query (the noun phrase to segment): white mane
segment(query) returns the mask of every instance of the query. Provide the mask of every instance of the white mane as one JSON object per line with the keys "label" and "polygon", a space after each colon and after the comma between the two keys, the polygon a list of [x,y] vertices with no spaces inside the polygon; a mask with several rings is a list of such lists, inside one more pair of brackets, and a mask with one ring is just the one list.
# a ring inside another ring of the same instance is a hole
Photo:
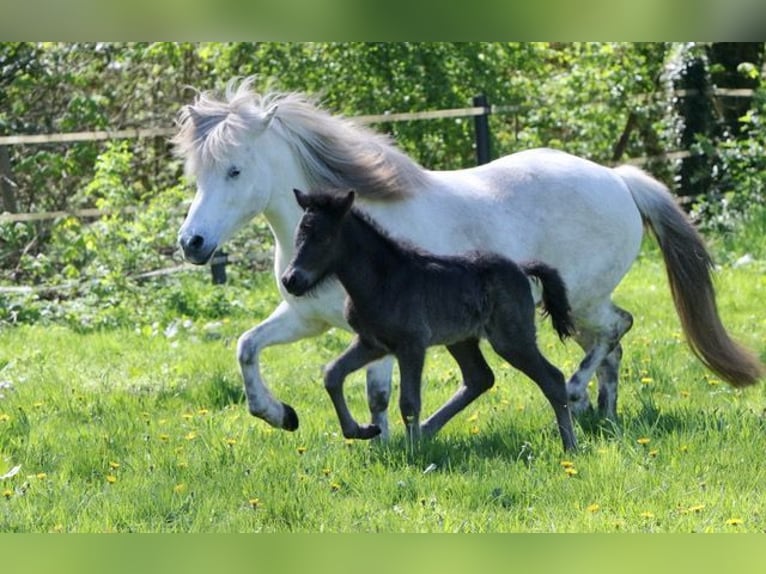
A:
{"label": "white mane", "polygon": [[232,81],[227,85],[223,101],[208,91],[199,93],[194,103],[183,108],[178,115],[179,131],[173,139],[178,154],[186,159],[188,171],[195,172],[213,162],[223,161],[231,149],[240,145],[245,138],[266,128],[273,129],[293,147],[309,180],[313,185],[353,189],[362,195],[393,198],[405,195],[416,186],[422,185],[426,172],[390,142],[389,138],[347,119],[332,115],[318,107],[314,101],[302,94],[272,92],[260,95],[251,90],[253,77],[240,82]]}

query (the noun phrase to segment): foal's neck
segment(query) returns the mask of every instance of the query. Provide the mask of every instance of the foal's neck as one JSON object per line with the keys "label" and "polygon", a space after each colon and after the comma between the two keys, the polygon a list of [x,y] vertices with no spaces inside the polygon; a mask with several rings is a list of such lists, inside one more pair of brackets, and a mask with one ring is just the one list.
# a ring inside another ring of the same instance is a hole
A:
{"label": "foal's neck", "polygon": [[341,234],[344,256],[340,258],[335,271],[338,278],[353,300],[369,297],[376,298],[380,292],[380,288],[395,269],[401,270],[403,262],[406,260],[404,248],[383,234],[370,223],[356,213],[352,212],[347,215],[342,224]]}

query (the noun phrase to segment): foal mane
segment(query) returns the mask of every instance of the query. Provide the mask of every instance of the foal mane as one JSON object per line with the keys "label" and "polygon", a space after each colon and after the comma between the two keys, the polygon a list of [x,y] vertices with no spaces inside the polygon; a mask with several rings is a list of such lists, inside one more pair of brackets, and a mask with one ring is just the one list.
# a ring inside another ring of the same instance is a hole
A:
{"label": "foal mane", "polygon": [[426,171],[395,146],[388,137],[359,124],[350,119],[332,115],[318,106],[312,98],[300,93],[268,92],[260,95],[251,89],[255,78],[250,77],[240,81],[236,79],[228,82],[223,100],[211,92],[198,93],[194,103],[183,107],[176,118],[179,130],[172,140],[178,155],[186,159],[187,170],[193,173],[198,165],[224,160],[229,149],[239,146],[248,132],[274,129],[294,150],[311,186],[355,189],[361,196],[373,199],[395,199],[403,197],[425,182]]}

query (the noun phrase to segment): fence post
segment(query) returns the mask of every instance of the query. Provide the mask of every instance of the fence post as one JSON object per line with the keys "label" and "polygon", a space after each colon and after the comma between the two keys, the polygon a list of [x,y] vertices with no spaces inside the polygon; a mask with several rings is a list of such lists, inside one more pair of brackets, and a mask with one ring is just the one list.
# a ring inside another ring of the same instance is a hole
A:
{"label": "fence post", "polygon": [[2,201],[0,204],[0,212],[4,211],[14,213],[18,211],[14,189],[14,185],[11,175],[10,159],[8,149],[5,145],[0,145],[0,198]]}
{"label": "fence post", "polygon": [[489,162],[491,158],[490,143],[490,137],[488,116],[491,112],[491,108],[489,105],[488,100],[485,94],[479,94],[473,98],[473,103],[474,107],[484,107],[485,113],[481,115],[474,116],[476,145],[477,164],[481,165]]}
{"label": "fence post", "polygon": [[228,260],[228,254],[222,250],[217,250],[214,254],[210,264],[212,279],[212,283],[215,285],[221,285],[227,283],[226,267]]}

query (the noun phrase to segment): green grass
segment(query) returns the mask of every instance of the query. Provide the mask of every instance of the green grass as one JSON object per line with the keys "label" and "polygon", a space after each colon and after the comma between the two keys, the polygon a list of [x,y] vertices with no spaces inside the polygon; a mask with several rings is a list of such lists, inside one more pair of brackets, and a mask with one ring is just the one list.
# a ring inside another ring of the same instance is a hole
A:
{"label": "green grass", "polygon": [[[766,532],[763,449],[766,426],[764,385],[736,391],[706,372],[684,345],[656,248],[647,248],[616,294],[616,300],[636,315],[635,327],[626,337],[617,425],[586,419],[577,425],[580,453],[564,457],[549,406],[535,386],[488,353],[497,375],[496,387],[453,420],[436,438],[411,449],[406,443],[394,400],[390,409],[393,437],[387,444],[344,441],[319,377],[319,368],[343,347],[348,335],[338,332],[263,352],[262,371],[275,395],[296,407],[302,424],[295,434],[273,429],[248,415],[235,356],[236,336],[266,315],[250,317],[240,312],[211,326],[192,322],[169,338],[160,327],[81,333],[57,326],[23,326],[0,331],[0,477],[19,464],[18,474],[0,481],[0,532],[321,532],[519,532]],[[766,277],[762,262],[739,268],[724,267],[718,278],[719,304],[725,322],[738,339],[764,354]],[[432,412],[457,386],[457,369],[442,349],[429,353],[424,384],[424,413]],[[542,348],[552,361],[570,374],[582,355],[573,343],[560,344],[546,326],[540,334]],[[260,312],[277,300],[271,281],[259,281],[260,292],[240,294],[245,307],[255,301]],[[354,376],[346,386],[352,411],[367,420],[362,376]]]}

